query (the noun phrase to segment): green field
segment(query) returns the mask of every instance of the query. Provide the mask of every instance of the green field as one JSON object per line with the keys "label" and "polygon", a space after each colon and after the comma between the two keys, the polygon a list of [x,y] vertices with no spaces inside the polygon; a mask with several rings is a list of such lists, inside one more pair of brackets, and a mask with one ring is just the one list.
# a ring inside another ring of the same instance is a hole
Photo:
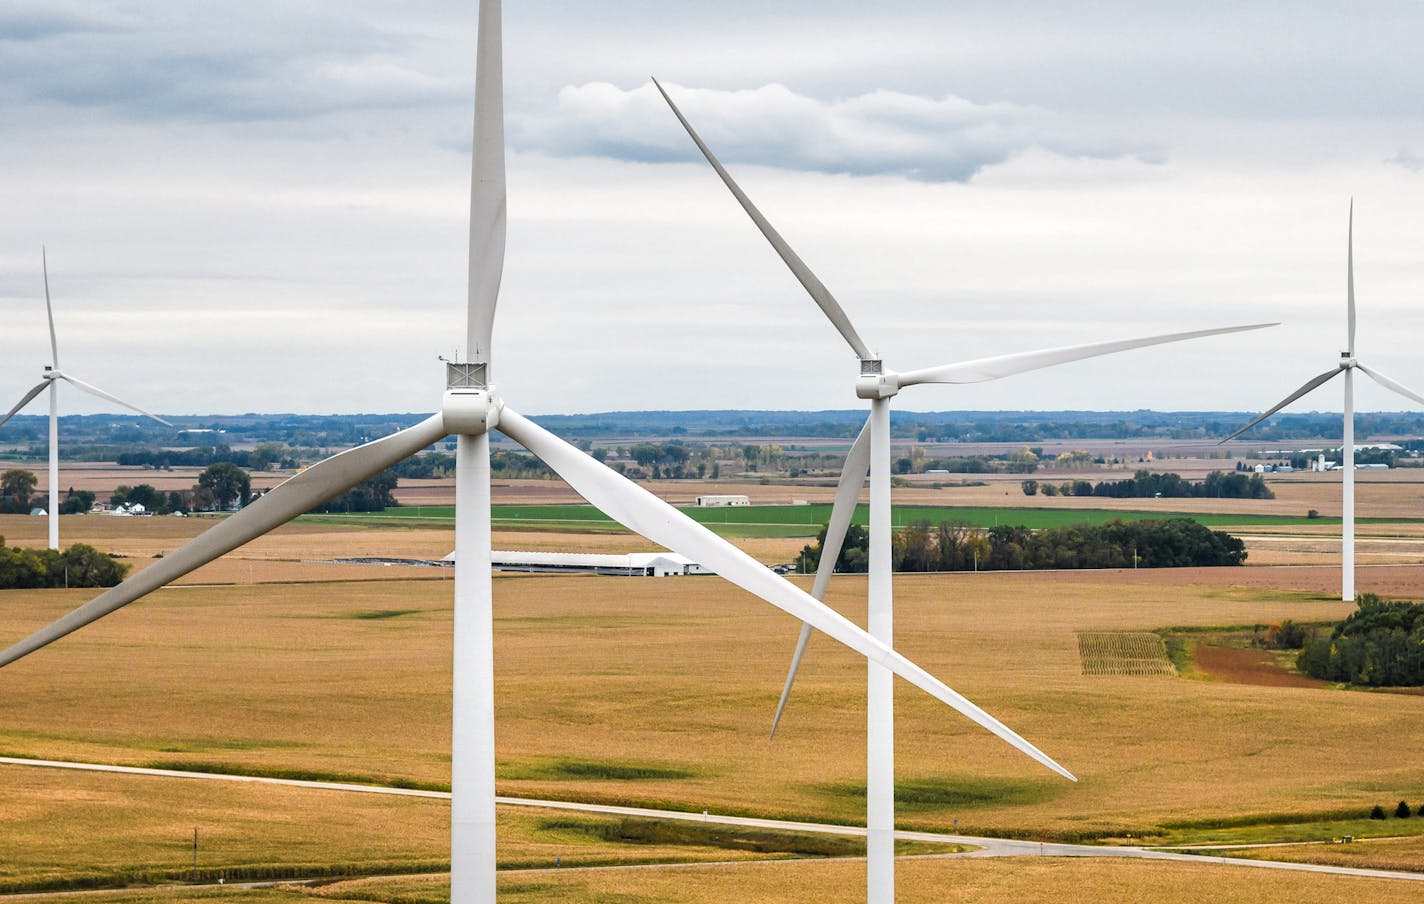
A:
{"label": "green field", "polygon": [[[1300,516],[1180,513],[1093,509],[921,506],[898,506],[893,509],[893,520],[897,529],[918,521],[938,522],[962,522],[981,527],[1012,525],[1039,529],[1086,523],[1101,524],[1117,519],[1128,521],[1186,516],[1210,527],[1267,525],[1338,524],[1339,518],[1308,518]],[[681,507],[683,513],[723,534],[748,537],[813,537],[830,518],[830,504],[725,507],[721,508]],[[552,530],[619,530],[618,524],[600,511],[589,505],[493,505],[491,511],[495,527]],[[416,506],[391,509],[381,513],[304,516],[304,520],[317,520],[375,524],[454,521],[454,506]],[[868,506],[858,505],[853,522],[868,525]],[[1358,519],[1360,523],[1382,523],[1401,519]]]}

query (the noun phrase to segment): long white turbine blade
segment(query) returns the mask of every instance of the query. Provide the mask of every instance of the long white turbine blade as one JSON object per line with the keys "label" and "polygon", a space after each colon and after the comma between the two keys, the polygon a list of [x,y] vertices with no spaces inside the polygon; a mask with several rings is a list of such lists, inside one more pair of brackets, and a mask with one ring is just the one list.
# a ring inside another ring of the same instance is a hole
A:
{"label": "long white turbine blade", "polygon": [[[822,546],[821,555],[811,594],[816,601],[823,601],[829,581],[841,552],[870,464],[870,423],[868,419],[850,449],[843,467],[833,507]],[[776,709],[770,734],[774,738],[812,632],[812,626],[803,622],[787,677]]]}
{"label": "long white turbine blade", "polygon": [[506,181],[502,77],[501,8],[499,0],[480,0],[478,17],[477,60],[469,241],[468,324],[469,361],[489,364],[492,329],[504,263],[506,228]]}
{"label": "long white turbine blade", "polygon": [[1380,385],[1424,406],[1424,396],[1409,389],[1380,373],[1363,365],[1357,365],[1357,369],[1364,372]]}
{"label": "long white turbine blade", "polygon": [[1225,443],[1245,432],[1288,405],[1343,372],[1339,367],[1321,374],[1313,378],[1290,395],[1274,406],[1225,438],[1218,442],[1218,446]]}
{"label": "long white turbine blade", "polygon": [[703,141],[655,77],[654,84],[696,145],[730,191],[796,277],[856,353],[861,360],[874,357],[859,336],[842,308],[826,287],[785,241],[736,183]]}
{"label": "long white turbine blade", "polygon": [[1134,349],[1204,337],[1266,328],[1278,325],[1274,322],[1159,335],[1011,354],[904,372],[897,375],[900,386],[928,383],[962,384],[988,381],[1071,362]]}
{"label": "long white turbine blade", "polygon": [[42,266],[48,322],[52,351],[52,366],[55,370],[59,368],[57,348],[57,340],[47,274],[47,250],[42,246]]}
{"label": "long white turbine blade", "polygon": [[446,436],[442,415],[437,414],[407,429],[333,456],[300,472],[237,513],[222,521],[139,573],[0,653],[0,667],[8,664],[124,606],[323,503],[369,477],[431,445]]}
{"label": "long white turbine blade", "polygon": [[576,492],[615,520],[660,545],[690,557],[735,584],[828,635],[921,688],[1046,767],[1070,779],[1076,780],[1069,772],[989,714],[892,649],[686,515],[507,407],[501,411],[498,429],[528,449],[560,475]]}
{"label": "long white turbine blade", "polygon": [[175,426],[170,422],[135,405],[119,398],[69,374],[60,372],[57,376],[82,390],[96,396],[126,407],[153,420],[170,427]]}
{"label": "long white turbine blade", "polygon": [[1348,354],[1353,357],[1355,348],[1356,322],[1356,312],[1353,270],[1353,198],[1351,198],[1350,205],[1347,247],[1347,276],[1348,338]]}
{"label": "long white turbine blade", "polygon": [[2,418],[0,418],[0,427],[4,424],[47,388],[50,384],[50,380],[44,380],[33,388]]}

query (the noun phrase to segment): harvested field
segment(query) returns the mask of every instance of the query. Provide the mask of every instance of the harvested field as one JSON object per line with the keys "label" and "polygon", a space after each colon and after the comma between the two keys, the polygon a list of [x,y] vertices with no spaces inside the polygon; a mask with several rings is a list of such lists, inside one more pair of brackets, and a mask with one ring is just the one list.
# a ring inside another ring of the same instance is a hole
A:
{"label": "harvested field", "polygon": [[[1418,883],[1245,870],[1204,864],[1052,858],[1014,860],[934,858],[903,860],[897,864],[897,901],[908,904],[1055,902],[1094,901],[1197,901],[1209,889],[1210,900],[1223,904],[1336,904],[1344,900],[1390,904],[1418,899]],[[664,902],[668,904],[725,904],[730,901],[787,904],[810,901],[851,904],[865,901],[863,862],[793,862],[589,872],[548,872],[500,877],[500,897],[525,904],[607,904],[611,902]],[[315,892],[322,897],[392,901],[398,893],[416,900],[439,897],[441,879],[343,883]]]}
{"label": "harvested field", "polygon": [[1319,688],[1327,686],[1327,682],[1311,678],[1305,675],[1288,671],[1279,666],[1274,655],[1270,651],[1199,644],[1192,648],[1192,657],[1194,666],[1212,679],[1226,682],[1273,687],[1290,687]]}
{"label": "harvested field", "polygon": [[[1413,697],[1126,676],[1083,676],[1077,633],[1337,618],[1350,610],[1343,604],[1264,586],[1305,569],[1200,569],[1196,586],[1142,582],[1140,572],[902,576],[896,580],[899,648],[1081,774],[1079,785],[1061,783],[907,684],[897,687],[898,767],[906,797],[899,816],[906,827],[1027,832],[1067,838],[1147,832],[1165,821],[1361,807],[1378,795],[1424,799],[1424,781],[1410,765],[1424,735]],[[497,739],[502,793],[851,821],[862,819],[864,665],[824,638],[814,640],[777,740],[764,740],[798,624],[714,578],[667,581],[541,575],[496,581]],[[0,749],[16,754],[143,765],[156,760],[242,769],[281,769],[438,783],[448,780],[450,588],[429,580],[316,585],[173,589],[161,592],[3,671],[7,708]],[[76,591],[0,592],[0,636],[19,636],[87,597]],[[833,581],[830,602],[855,620],[864,617],[865,579],[846,575]],[[1241,572],[1257,574],[1261,587],[1229,587]]]}
{"label": "harvested field", "polygon": [[1161,637],[1151,632],[1078,632],[1079,651],[1083,675],[1176,676],[1176,670],[1168,657]]}
{"label": "harvested field", "polygon": [[[1246,859],[1266,859],[1372,869],[1419,871],[1424,867],[1424,838],[1414,837],[1358,839],[1348,844],[1327,843],[1260,849],[1221,853]],[[1402,824],[1386,820],[1382,830],[1387,831]]]}

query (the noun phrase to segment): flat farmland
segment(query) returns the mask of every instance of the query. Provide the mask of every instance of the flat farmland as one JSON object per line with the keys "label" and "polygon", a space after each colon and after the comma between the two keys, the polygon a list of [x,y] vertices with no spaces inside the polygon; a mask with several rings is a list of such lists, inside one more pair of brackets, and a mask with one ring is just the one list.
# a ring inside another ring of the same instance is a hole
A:
{"label": "flat farmland", "polygon": [[[1296,819],[1424,797],[1424,779],[1413,756],[1424,737],[1415,697],[1321,689],[1271,688],[1164,677],[1084,676],[1076,637],[1082,631],[1143,631],[1170,625],[1227,625],[1340,617],[1349,607],[1297,586],[1312,569],[1190,569],[1197,583],[1166,583],[1172,573],[925,575],[897,579],[898,647],[1037,743],[1081,776],[1077,786],[1056,779],[918,691],[902,683],[897,694],[898,758],[904,826],[1078,838],[1147,834],[1183,821],[1291,814]],[[864,667],[850,652],[816,639],[777,741],[765,737],[797,625],[715,578],[661,580],[521,575],[496,580],[497,736],[501,793],[854,822],[862,819]],[[435,581],[168,589],[6,669],[1,749],[10,754],[128,764],[286,772],[436,784],[448,781],[450,589]],[[0,593],[0,632],[16,638],[87,598],[79,590]],[[855,620],[863,618],[864,580],[849,576],[834,582],[830,602]],[[1389,570],[1418,589],[1420,568]],[[1246,571],[1258,586],[1234,585]]]}

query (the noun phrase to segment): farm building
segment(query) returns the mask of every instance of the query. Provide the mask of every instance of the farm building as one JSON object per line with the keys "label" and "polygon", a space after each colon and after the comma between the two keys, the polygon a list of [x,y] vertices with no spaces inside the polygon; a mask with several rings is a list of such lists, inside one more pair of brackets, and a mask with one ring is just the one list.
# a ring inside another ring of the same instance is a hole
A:
{"label": "farm building", "polygon": [[696,506],[701,507],[749,506],[749,499],[746,495],[734,494],[723,494],[721,495],[705,495],[696,497]]}
{"label": "farm building", "polygon": [[[712,574],[713,572],[685,557],[671,552],[633,553],[620,555],[579,553],[518,551],[496,551],[492,551],[492,565],[495,570],[550,573],[587,573],[607,575],[664,577],[671,576]],[[454,563],[453,552],[442,561]]]}

